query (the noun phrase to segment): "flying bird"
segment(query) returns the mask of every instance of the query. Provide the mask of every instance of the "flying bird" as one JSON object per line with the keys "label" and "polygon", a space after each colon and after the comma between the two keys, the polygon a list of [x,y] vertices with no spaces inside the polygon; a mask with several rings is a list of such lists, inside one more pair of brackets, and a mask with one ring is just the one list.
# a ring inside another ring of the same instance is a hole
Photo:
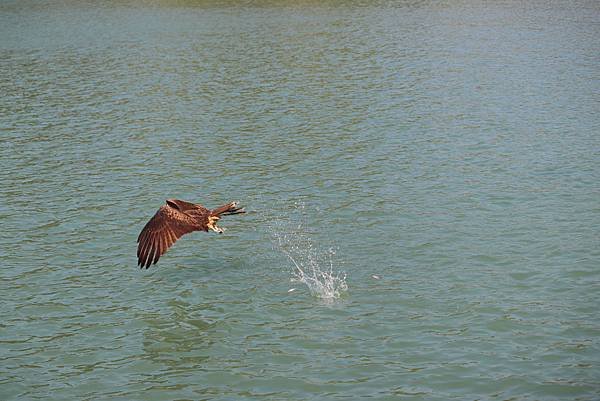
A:
{"label": "flying bird", "polygon": [[144,227],[139,235],[137,252],[138,266],[147,268],[152,264],[156,264],[159,259],[181,236],[194,231],[207,231],[211,230],[218,233],[223,233],[225,229],[217,226],[217,222],[225,215],[232,215],[246,212],[237,202],[231,202],[212,210],[208,209],[201,205],[175,199],[168,199],[165,204],[160,207],[156,213]]}

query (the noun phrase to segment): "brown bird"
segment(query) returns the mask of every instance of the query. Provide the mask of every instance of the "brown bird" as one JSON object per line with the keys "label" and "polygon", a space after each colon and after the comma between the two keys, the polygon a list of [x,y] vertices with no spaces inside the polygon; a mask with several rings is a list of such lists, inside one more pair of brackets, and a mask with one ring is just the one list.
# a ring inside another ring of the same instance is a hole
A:
{"label": "brown bird", "polygon": [[229,215],[245,213],[244,209],[238,206],[238,202],[231,202],[212,210],[208,209],[201,205],[175,199],[167,199],[165,205],[161,206],[156,213],[145,226],[142,230],[137,240],[138,244],[137,254],[139,268],[147,268],[152,264],[156,264],[160,257],[183,235],[195,231],[206,231],[211,230],[218,233],[224,233],[224,228],[217,227],[217,223],[223,215]]}

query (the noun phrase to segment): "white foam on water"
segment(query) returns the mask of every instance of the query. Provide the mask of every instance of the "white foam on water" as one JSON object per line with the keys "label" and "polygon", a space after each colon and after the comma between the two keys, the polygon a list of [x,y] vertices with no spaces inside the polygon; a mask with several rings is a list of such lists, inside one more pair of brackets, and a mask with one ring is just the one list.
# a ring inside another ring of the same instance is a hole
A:
{"label": "white foam on water", "polygon": [[285,255],[293,265],[291,281],[305,284],[312,295],[325,300],[337,299],[348,290],[345,272],[334,270],[334,262],[336,254],[334,247],[325,249],[315,245],[309,232],[304,211],[304,203],[295,204],[294,212],[284,218],[275,219],[271,225],[271,231],[274,247]]}

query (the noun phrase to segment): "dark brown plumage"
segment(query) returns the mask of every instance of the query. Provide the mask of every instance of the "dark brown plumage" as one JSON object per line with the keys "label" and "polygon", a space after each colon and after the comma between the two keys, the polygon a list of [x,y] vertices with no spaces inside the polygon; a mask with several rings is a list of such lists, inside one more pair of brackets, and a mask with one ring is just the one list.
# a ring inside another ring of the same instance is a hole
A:
{"label": "dark brown plumage", "polygon": [[194,231],[206,231],[210,230],[221,233],[225,230],[216,225],[222,215],[245,213],[245,209],[238,207],[238,202],[231,202],[215,209],[210,210],[199,204],[195,204],[175,199],[168,199],[166,204],[160,207],[156,213],[145,226],[142,230],[137,240],[138,244],[137,254],[139,268],[147,268],[152,264],[156,264],[159,259],[181,236]]}

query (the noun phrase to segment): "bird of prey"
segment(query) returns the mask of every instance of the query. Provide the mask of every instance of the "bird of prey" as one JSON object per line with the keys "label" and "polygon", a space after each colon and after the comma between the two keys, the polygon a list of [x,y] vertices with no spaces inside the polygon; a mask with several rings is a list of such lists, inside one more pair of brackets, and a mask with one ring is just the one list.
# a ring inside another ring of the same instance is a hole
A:
{"label": "bird of prey", "polygon": [[212,210],[208,209],[201,205],[175,199],[167,199],[165,205],[162,205],[142,230],[138,238],[137,256],[139,268],[147,268],[152,264],[156,264],[160,257],[183,235],[195,231],[206,231],[211,230],[218,233],[223,233],[224,229],[216,225],[223,215],[229,215],[245,213],[244,209],[238,206],[238,202],[231,202]]}

